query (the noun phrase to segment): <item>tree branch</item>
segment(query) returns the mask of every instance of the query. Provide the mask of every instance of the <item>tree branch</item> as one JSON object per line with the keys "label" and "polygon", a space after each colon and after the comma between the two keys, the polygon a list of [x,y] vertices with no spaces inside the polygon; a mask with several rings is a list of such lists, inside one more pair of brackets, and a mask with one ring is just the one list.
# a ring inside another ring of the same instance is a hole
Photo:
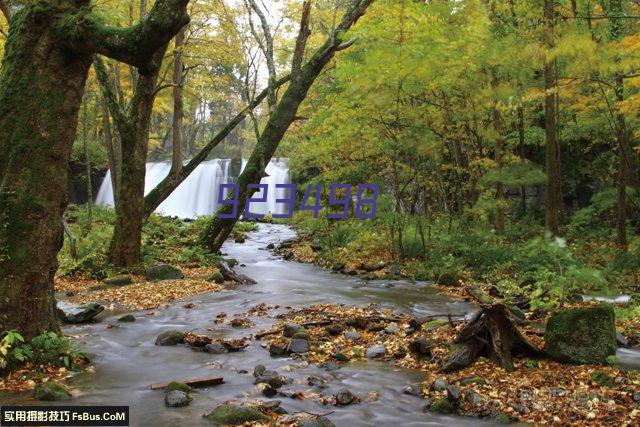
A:
{"label": "tree branch", "polygon": [[66,20],[59,28],[67,38],[71,46],[78,49],[91,51],[117,60],[139,68],[140,74],[148,74],[150,65],[156,51],[166,45],[189,20],[186,8],[189,0],[157,0],[146,19],[138,24],[127,28],[115,28],[103,24],[98,16],[92,13],[88,8],[84,8],[76,14],[75,19]]}
{"label": "tree branch", "polygon": [[94,59],[93,65],[102,95],[113,118],[115,126],[121,131],[123,126],[126,121],[126,118],[115,91],[115,88],[109,76],[104,62],[101,57],[97,56]]}
{"label": "tree branch", "polygon": [[305,49],[307,44],[308,39],[311,33],[309,25],[311,10],[311,0],[305,0],[301,19],[299,33],[297,39],[292,62],[291,73],[294,75],[298,73],[301,67],[303,61]]}

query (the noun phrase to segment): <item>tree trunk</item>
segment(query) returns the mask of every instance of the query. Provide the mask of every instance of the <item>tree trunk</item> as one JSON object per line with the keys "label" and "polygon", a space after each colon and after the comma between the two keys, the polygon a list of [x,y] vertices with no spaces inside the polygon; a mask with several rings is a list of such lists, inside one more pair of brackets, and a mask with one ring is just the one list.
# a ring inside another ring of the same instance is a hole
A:
{"label": "tree trunk", "polygon": [[182,51],[184,44],[185,27],[179,31],[175,38],[174,66],[173,69],[173,107],[172,130],[172,163],[171,174],[177,174],[182,167],[182,138],[183,104],[183,75],[183,66]]}
{"label": "tree trunk", "polygon": [[75,136],[78,113],[91,58],[90,53],[69,55],[56,36],[53,28],[57,20],[54,14],[39,10],[31,6],[25,6],[12,17],[0,77],[0,331],[17,329],[27,340],[45,331],[60,331],[56,316],[53,280],[57,265],[56,257],[63,241],[62,217],[67,204],[67,162]]}
{"label": "tree trunk", "polygon": [[92,227],[93,213],[93,197],[91,173],[91,164],[89,152],[87,135],[88,117],[87,111],[88,107],[89,97],[85,96],[83,108],[82,130],[83,146],[85,161],[86,184],[87,200],[87,222],[83,232],[83,236],[86,236]]}
{"label": "tree trunk", "polygon": [[[544,68],[545,101],[544,106],[545,120],[546,161],[547,183],[545,214],[545,226],[548,231],[555,235],[559,234],[560,222],[560,201],[561,195],[559,167],[559,150],[557,138],[556,108],[557,104],[556,83],[556,60],[552,58],[546,61]],[[555,44],[554,40],[555,14],[554,0],[544,0],[544,17],[546,22],[545,39],[546,48],[551,51]]]}

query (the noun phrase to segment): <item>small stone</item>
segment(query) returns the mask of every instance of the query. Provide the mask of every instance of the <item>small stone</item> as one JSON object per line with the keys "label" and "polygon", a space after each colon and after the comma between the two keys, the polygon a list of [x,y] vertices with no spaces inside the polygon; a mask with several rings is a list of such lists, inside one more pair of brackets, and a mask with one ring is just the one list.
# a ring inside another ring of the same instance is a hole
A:
{"label": "small stone", "polygon": [[34,395],[37,400],[46,401],[56,401],[67,400],[71,399],[71,395],[67,388],[63,385],[52,381],[49,381],[35,385]]}
{"label": "small stone", "polygon": [[246,238],[244,237],[246,236],[239,236],[235,238],[234,242],[240,244],[246,243],[245,242]]}
{"label": "small stone", "polygon": [[157,338],[154,345],[165,346],[174,346],[182,342],[186,334],[180,331],[174,330],[170,330],[161,333]]}
{"label": "small stone", "polygon": [[191,403],[192,399],[188,394],[182,391],[177,390],[173,390],[165,394],[165,405],[171,407],[183,407],[187,406]]}
{"label": "small stone", "polygon": [[446,388],[447,392],[447,397],[449,401],[455,404],[456,404],[460,401],[461,397],[461,392],[459,388],[454,385],[449,384]]}
{"label": "small stone", "polygon": [[350,341],[357,341],[361,340],[362,337],[361,334],[355,331],[348,331],[344,333],[346,339]]}
{"label": "small stone", "polygon": [[365,353],[365,357],[369,359],[377,358],[382,357],[386,354],[386,348],[385,346],[381,344],[377,344],[372,347],[368,348]]}
{"label": "small stone", "polygon": [[211,354],[223,354],[228,353],[228,349],[222,344],[218,342],[214,341],[205,346],[204,351]]}
{"label": "small stone", "polygon": [[305,328],[297,324],[286,324],[283,328],[283,336],[289,338],[293,337],[297,332],[306,332]]}
{"label": "small stone", "polygon": [[233,425],[237,425],[255,421],[267,422],[271,422],[271,419],[253,407],[247,406],[240,406],[225,404],[217,406],[214,410],[205,415],[205,418],[219,425],[225,425],[229,424]]}
{"label": "small stone", "polygon": [[332,270],[335,271],[341,271],[345,269],[345,264],[343,263],[335,263],[334,265],[333,263]]}
{"label": "small stone", "polygon": [[292,339],[289,345],[289,351],[295,353],[299,354],[308,352],[309,350],[308,341],[304,339]]}
{"label": "small stone", "polygon": [[254,368],[253,375],[254,377],[258,377],[262,375],[263,375],[266,370],[265,366],[263,365],[256,365]]}
{"label": "small stone", "polygon": [[261,375],[254,380],[254,384],[259,384],[263,383],[268,384],[272,387],[277,389],[286,383],[286,379],[282,376],[280,376],[277,372],[273,371],[266,371]]}
{"label": "small stone", "polygon": [[386,327],[385,330],[388,334],[396,334],[399,332],[399,328],[397,324],[396,323],[392,323]]}
{"label": "small stone", "polygon": [[119,322],[134,322],[136,321],[135,317],[131,314],[127,314],[125,315],[124,315],[119,318],[118,319]]}
{"label": "small stone", "polygon": [[341,368],[339,364],[331,362],[324,362],[318,365],[318,366],[326,370],[327,371],[333,371],[338,370]]}
{"label": "small stone", "polygon": [[345,406],[350,404],[354,402],[355,398],[355,397],[351,391],[345,388],[345,389],[340,390],[335,396],[337,405]]}
{"label": "small stone", "polygon": [[429,411],[444,414],[450,414],[454,412],[454,409],[449,400],[445,398],[441,398],[434,401],[429,407]]}
{"label": "small stone", "polygon": [[473,407],[477,407],[483,405],[484,405],[485,401],[484,397],[478,393],[472,390],[466,393],[466,399]]}
{"label": "small stone", "polygon": [[337,323],[333,323],[335,324],[328,325],[325,329],[330,335],[335,336],[341,334],[346,328],[343,324]]}
{"label": "small stone", "polygon": [[422,388],[420,384],[408,384],[410,385],[406,385],[403,389],[403,393],[409,395],[413,396],[420,397],[422,393]]}
{"label": "small stone", "polygon": [[275,249],[275,244],[273,243],[269,243],[266,247],[266,249],[270,250]]}
{"label": "small stone", "polygon": [[365,317],[361,316],[355,316],[357,317],[353,317],[346,319],[345,323],[349,326],[355,327],[361,329],[365,329],[367,325],[367,321]]}
{"label": "small stone", "polygon": [[286,347],[273,343],[269,345],[269,352],[271,357],[278,357],[286,355],[287,351],[286,352]]}
{"label": "small stone", "polygon": [[299,422],[299,427],[335,427],[334,423],[324,416],[319,416],[314,419],[304,419]]}
{"label": "small stone", "polygon": [[313,386],[323,388],[325,387],[326,380],[322,377],[317,375],[312,375],[307,378],[307,382],[309,386]]}
{"label": "small stone", "polygon": [[265,383],[267,384],[263,384],[262,390],[262,394],[266,397],[272,397],[278,394],[278,390],[270,385],[271,384]]}
{"label": "small stone", "polygon": [[338,352],[333,355],[333,357],[337,360],[343,362],[347,362],[350,360],[348,356],[342,352]]}
{"label": "small stone", "polygon": [[442,378],[438,378],[431,384],[430,389],[432,391],[441,392],[446,390],[448,385],[446,381]]}

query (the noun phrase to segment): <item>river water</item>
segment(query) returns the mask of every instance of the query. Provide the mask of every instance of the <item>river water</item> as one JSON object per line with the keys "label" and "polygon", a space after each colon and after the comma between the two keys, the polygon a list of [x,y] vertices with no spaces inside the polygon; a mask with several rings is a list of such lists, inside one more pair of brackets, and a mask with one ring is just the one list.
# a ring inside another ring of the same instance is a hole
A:
{"label": "river water", "polygon": [[[280,260],[265,249],[266,245],[293,237],[293,231],[282,225],[261,224],[259,231],[249,234],[245,244],[227,243],[222,250],[246,266],[236,268],[239,272],[254,278],[259,283],[223,292],[198,295],[163,309],[133,313],[137,318],[135,323],[121,323],[112,328],[105,327],[110,323],[117,324],[116,319],[123,313],[105,312],[100,316],[101,322],[87,325],[66,327],[64,331],[67,335],[77,336],[76,340],[93,358],[95,373],[81,373],[70,381],[70,386],[76,390],[78,396],[70,403],[81,405],[129,405],[132,426],[187,426],[210,425],[202,416],[226,400],[249,398],[265,399],[254,386],[252,372],[255,365],[261,364],[295,381],[283,387],[301,391],[312,389],[306,383],[306,378],[313,373],[331,377],[323,394],[330,395],[345,387],[364,399],[370,391],[380,393],[379,400],[342,407],[323,406],[312,400],[297,400],[281,397],[282,407],[291,413],[303,411],[319,414],[333,412],[327,416],[338,426],[370,426],[411,425],[458,426],[487,424],[477,419],[445,416],[423,412],[424,400],[401,393],[406,384],[422,381],[424,374],[399,368],[390,363],[370,361],[352,362],[335,371],[329,372],[313,366],[298,367],[299,361],[285,358],[271,358],[259,341],[252,341],[250,346],[242,352],[217,355],[193,351],[183,346],[159,347],[154,345],[156,335],[168,329],[191,330],[199,328],[198,333],[227,338],[239,338],[260,330],[269,329],[277,320],[266,317],[252,317],[256,325],[251,328],[234,328],[227,324],[214,325],[213,320],[223,311],[231,318],[235,313],[242,313],[260,303],[274,304],[293,307],[319,303],[342,303],[350,305],[362,305],[374,302],[397,311],[418,314],[461,313],[470,312],[472,307],[464,302],[454,301],[439,295],[425,283],[394,282],[395,287],[386,287],[387,281],[375,281],[365,284],[359,279],[329,272],[312,265]],[[217,375],[224,377],[225,384],[198,390],[190,406],[183,408],[165,408],[163,391],[151,391],[148,386],[153,383]],[[34,403],[29,392],[0,396],[0,402],[18,404]],[[196,309],[184,309],[185,302],[195,302]],[[237,370],[248,370],[249,374],[240,374]]]}

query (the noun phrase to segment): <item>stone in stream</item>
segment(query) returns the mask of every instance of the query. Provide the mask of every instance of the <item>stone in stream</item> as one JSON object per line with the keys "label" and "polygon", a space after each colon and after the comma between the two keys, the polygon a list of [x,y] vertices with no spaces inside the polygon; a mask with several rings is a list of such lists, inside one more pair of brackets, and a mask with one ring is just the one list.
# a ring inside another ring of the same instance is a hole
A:
{"label": "stone in stream", "polygon": [[81,310],[80,312],[73,314],[65,314],[67,323],[76,324],[87,323],[91,321],[99,314],[105,309],[103,305],[93,302],[92,302],[79,307]]}
{"label": "stone in stream", "polygon": [[103,283],[107,285],[119,286],[123,286],[127,285],[132,284],[132,279],[131,275],[127,274],[122,274],[124,275],[118,275],[109,277],[103,280]]}
{"label": "stone in stream", "polygon": [[135,317],[131,314],[127,314],[125,315],[124,315],[119,318],[118,319],[119,322],[134,322],[136,321]]}
{"label": "stone in stream", "polygon": [[361,340],[362,337],[361,334],[355,331],[348,331],[344,333],[345,338],[350,341],[357,341]]}
{"label": "stone in stream", "polygon": [[289,345],[289,350],[290,352],[299,354],[306,353],[310,350],[309,349],[308,341],[304,339],[292,339]]}
{"label": "stone in stream", "polygon": [[262,383],[258,385],[261,390],[262,394],[266,397],[272,397],[278,394],[278,390],[274,387],[267,383]]}
{"label": "stone in stream", "polygon": [[324,369],[327,371],[335,371],[340,369],[341,368],[339,364],[331,362],[323,362],[317,366]]}
{"label": "stone in stream", "polygon": [[314,419],[306,419],[299,421],[298,425],[301,427],[335,427],[334,423],[324,416],[319,416]]}
{"label": "stone in stream", "polygon": [[629,341],[624,335],[620,333],[616,333],[616,338],[617,344],[621,347],[626,348],[630,347],[630,345]]}
{"label": "stone in stream", "polygon": [[242,244],[245,243],[246,239],[247,238],[243,235],[236,237],[234,241],[236,243]]}
{"label": "stone in stream", "polygon": [[46,382],[35,385],[34,392],[35,399],[43,401],[57,401],[68,400],[72,397],[70,393],[66,387],[61,384],[51,381]]}
{"label": "stone in stream", "polygon": [[408,384],[410,385],[406,385],[403,389],[403,393],[409,395],[413,396],[420,397],[422,393],[422,388],[421,384]]}
{"label": "stone in stream", "polygon": [[326,379],[320,376],[316,375],[312,375],[307,378],[307,385],[321,388],[325,388],[326,386]]}
{"label": "stone in stream", "polygon": [[446,398],[440,398],[435,400],[431,403],[429,407],[429,411],[444,414],[451,414],[455,411],[450,401]]}
{"label": "stone in stream", "polygon": [[305,328],[297,324],[290,323],[292,324],[286,324],[283,328],[283,336],[287,338],[289,338],[293,337],[296,333],[301,332],[307,332]]}
{"label": "stone in stream", "polygon": [[255,378],[254,383],[255,385],[263,383],[268,384],[273,388],[278,389],[288,381],[284,377],[279,375],[276,371],[265,371],[264,373]]}
{"label": "stone in stream", "polygon": [[204,351],[211,354],[224,354],[229,352],[229,350],[222,344],[218,342],[214,341],[205,346]]}
{"label": "stone in stream", "polygon": [[183,407],[187,406],[191,403],[192,399],[190,395],[182,391],[176,390],[165,393],[165,405],[171,407]]}
{"label": "stone in stream", "polygon": [[264,365],[256,365],[254,368],[253,375],[255,378],[259,377],[265,373],[266,369]]}
{"label": "stone in stream", "polygon": [[178,269],[170,265],[166,264],[160,264],[151,267],[146,270],[146,279],[149,281],[172,280],[183,279],[184,277],[183,273]]}
{"label": "stone in stream", "polygon": [[345,388],[339,391],[338,392],[335,396],[337,405],[344,406],[348,405],[354,402],[356,399],[355,395],[349,390]]}
{"label": "stone in stream", "polygon": [[614,310],[610,305],[590,308],[570,309],[555,312],[548,321],[544,336],[546,344],[546,353],[552,358],[565,363],[590,364],[605,364],[608,356],[615,356],[617,348]]}
{"label": "stone in stream", "polygon": [[283,356],[287,354],[287,350],[285,346],[283,346],[273,343],[271,343],[269,347],[269,352],[271,357],[278,357]]}
{"label": "stone in stream", "polygon": [[345,269],[345,264],[343,263],[334,263],[332,267],[332,270],[337,272],[342,271]]}
{"label": "stone in stream", "polygon": [[248,406],[243,406],[224,404],[220,404],[215,409],[204,416],[207,419],[219,425],[237,425],[255,421],[270,422],[271,419],[255,408]]}
{"label": "stone in stream", "polygon": [[156,338],[155,345],[164,346],[174,346],[182,342],[186,334],[180,331],[174,330],[170,330],[163,332]]}
{"label": "stone in stream", "polygon": [[377,344],[372,347],[368,348],[365,353],[366,358],[370,359],[382,357],[386,354],[386,348],[385,346],[381,344]]}
{"label": "stone in stream", "polygon": [[266,247],[266,249],[270,250],[275,249],[275,244],[273,243],[269,243]]}
{"label": "stone in stream", "polygon": [[184,383],[185,382],[177,381],[172,381],[164,388],[164,392],[167,393],[173,391],[181,391],[185,393],[189,393],[192,391],[191,387]]}

